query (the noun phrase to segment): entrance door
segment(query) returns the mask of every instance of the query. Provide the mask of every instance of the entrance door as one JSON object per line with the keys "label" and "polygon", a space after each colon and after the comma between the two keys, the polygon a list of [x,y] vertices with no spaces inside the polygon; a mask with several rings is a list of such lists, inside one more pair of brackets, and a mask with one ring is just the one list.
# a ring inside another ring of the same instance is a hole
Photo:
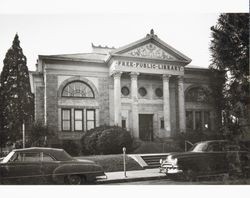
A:
{"label": "entrance door", "polygon": [[153,141],[153,114],[139,114],[139,137],[141,140],[148,141]]}

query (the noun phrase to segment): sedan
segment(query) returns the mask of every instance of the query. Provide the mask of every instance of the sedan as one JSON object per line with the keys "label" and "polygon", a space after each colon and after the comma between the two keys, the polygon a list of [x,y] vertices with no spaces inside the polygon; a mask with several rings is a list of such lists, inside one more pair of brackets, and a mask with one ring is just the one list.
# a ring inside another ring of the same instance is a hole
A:
{"label": "sedan", "polygon": [[98,177],[105,176],[103,168],[94,162],[89,160],[78,160],[72,157],[66,152],[62,149],[49,148],[33,147],[34,148],[18,149],[14,150],[9,153],[5,158],[1,159],[0,164],[0,183],[12,184],[17,182],[19,184],[24,182],[33,183],[41,182],[46,183],[51,182],[59,184],[80,184],[95,181]]}
{"label": "sedan", "polygon": [[234,172],[234,174],[248,174],[250,165],[250,152],[244,147],[238,145],[226,140],[212,140],[210,141],[205,141],[197,143],[187,152],[174,153],[170,153],[166,159],[160,161],[161,165],[160,169],[165,171],[168,176],[172,178],[183,178],[186,180],[194,180],[199,177],[206,176],[215,176],[219,174],[230,174]]}

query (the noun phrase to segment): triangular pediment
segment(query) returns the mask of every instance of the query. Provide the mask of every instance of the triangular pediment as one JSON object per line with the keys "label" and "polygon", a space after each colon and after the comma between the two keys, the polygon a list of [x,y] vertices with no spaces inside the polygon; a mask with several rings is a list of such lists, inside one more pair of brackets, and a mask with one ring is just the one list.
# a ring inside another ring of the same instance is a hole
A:
{"label": "triangular pediment", "polygon": [[132,43],[125,46],[119,48],[111,52],[111,56],[117,56],[115,55],[126,57],[132,57],[150,59],[154,59],[166,61],[175,61],[189,63],[191,62],[191,59],[186,56],[163,41],[157,37],[157,35],[150,33],[144,38]]}
{"label": "triangular pediment", "polygon": [[147,58],[151,58],[167,60],[179,60],[176,57],[165,51],[164,50],[153,43],[149,42],[151,43],[148,43],[136,48],[122,54],[125,55],[136,57]]}

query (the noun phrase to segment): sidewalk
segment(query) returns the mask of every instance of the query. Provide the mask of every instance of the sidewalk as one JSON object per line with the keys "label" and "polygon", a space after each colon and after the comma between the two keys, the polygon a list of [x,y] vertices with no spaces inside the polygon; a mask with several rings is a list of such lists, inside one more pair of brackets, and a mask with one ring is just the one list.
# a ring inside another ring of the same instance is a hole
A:
{"label": "sidewalk", "polygon": [[128,182],[135,181],[152,180],[157,179],[166,178],[166,174],[162,173],[159,172],[159,168],[156,168],[152,169],[139,170],[131,171],[127,171],[126,174],[126,178],[123,171],[119,172],[109,172],[105,173],[107,177],[107,179],[101,179],[97,180],[97,184],[114,183]]}

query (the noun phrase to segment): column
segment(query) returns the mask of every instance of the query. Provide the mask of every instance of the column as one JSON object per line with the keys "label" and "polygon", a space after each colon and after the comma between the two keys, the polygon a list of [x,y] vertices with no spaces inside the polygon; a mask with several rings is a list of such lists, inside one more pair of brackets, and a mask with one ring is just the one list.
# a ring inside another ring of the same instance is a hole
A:
{"label": "column", "polygon": [[138,109],[138,85],[137,81],[139,73],[133,72],[130,73],[131,81],[131,90],[132,106],[131,104],[132,112],[132,129],[133,135],[135,138],[139,138],[139,126]]}
{"label": "column", "polygon": [[120,81],[122,72],[116,72],[113,74],[114,80],[114,125],[122,126],[121,125],[121,83]]}
{"label": "column", "polygon": [[170,137],[171,128],[170,111],[170,99],[169,84],[169,80],[171,75],[163,75],[163,107],[164,123],[164,127],[166,132],[165,137]]}
{"label": "column", "polygon": [[178,98],[179,114],[179,129],[181,133],[185,133],[186,131],[186,125],[185,120],[186,122],[185,107],[185,101],[184,97],[185,99],[184,92],[184,83],[183,76],[178,76]]}

